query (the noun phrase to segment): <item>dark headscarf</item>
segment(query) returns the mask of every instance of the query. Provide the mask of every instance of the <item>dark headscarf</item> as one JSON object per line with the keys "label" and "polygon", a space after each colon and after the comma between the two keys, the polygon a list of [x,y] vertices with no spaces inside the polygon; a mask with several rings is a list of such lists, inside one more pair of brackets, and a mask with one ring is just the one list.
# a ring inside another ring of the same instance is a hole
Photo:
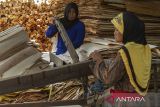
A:
{"label": "dark headscarf", "polygon": [[[72,3],[67,4],[66,8],[65,6],[64,17],[60,19],[60,20],[63,25],[65,29],[69,29],[70,28],[79,20],[78,17],[79,12],[78,7],[76,3],[70,2]],[[68,16],[71,9],[74,9],[76,13],[76,19],[72,21],[68,20]]]}
{"label": "dark headscarf", "polygon": [[123,15],[124,28],[123,37],[123,43],[126,44],[128,42],[134,42],[139,44],[146,45],[147,43],[145,36],[145,27],[144,22],[139,19],[136,15],[130,12],[124,12]]}

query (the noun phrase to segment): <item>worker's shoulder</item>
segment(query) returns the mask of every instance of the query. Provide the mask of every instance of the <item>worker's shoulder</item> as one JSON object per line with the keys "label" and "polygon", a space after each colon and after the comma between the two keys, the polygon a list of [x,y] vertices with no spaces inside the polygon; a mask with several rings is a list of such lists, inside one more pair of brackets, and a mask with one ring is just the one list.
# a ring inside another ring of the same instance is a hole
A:
{"label": "worker's shoulder", "polygon": [[77,23],[77,26],[80,27],[85,27],[84,23],[83,22],[79,20]]}

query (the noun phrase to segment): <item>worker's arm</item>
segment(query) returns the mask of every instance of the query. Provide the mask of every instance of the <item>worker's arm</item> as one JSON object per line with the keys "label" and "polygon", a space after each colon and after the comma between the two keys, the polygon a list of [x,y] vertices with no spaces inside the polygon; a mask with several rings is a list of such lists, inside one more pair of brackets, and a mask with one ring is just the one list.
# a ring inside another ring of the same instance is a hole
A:
{"label": "worker's arm", "polygon": [[57,25],[51,24],[50,24],[46,32],[46,36],[49,38],[53,37],[58,31],[57,27],[55,26]]}
{"label": "worker's arm", "polygon": [[[102,81],[107,84],[112,84],[112,85],[122,79],[122,78],[125,74],[125,69],[123,61],[121,58],[122,57],[118,54],[115,59],[109,60],[104,61],[102,57],[101,57],[99,53],[93,53],[92,55],[91,53],[91,58],[92,56],[93,60],[95,60],[95,63],[91,64],[90,67],[92,69],[93,73],[96,77]],[[99,58],[96,58],[97,57]]]}
{"label": "worker's arm", "polygon": [[75,40],[73,41],[73,45],[75,48],[79,48],[83,43],[85,35],[85,25],[82,23],[80,23],[77,29],[77,34]]}
{"label": "worker's arm", "polygon": [[49,26],[46,32],[46,36],[49,38],[53,37],[58,31],[58,30],[55,24],[55,20],[54,17],[51,17],[49,20],[48,26],[49,24]]}

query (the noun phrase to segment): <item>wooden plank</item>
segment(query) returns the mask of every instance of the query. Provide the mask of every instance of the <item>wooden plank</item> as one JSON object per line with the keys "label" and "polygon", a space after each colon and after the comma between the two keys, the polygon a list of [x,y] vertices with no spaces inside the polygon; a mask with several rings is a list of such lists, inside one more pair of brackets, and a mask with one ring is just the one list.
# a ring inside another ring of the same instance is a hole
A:
{"label": "wooden plank", "polygon": [[152,64],[156,65],[160,65],[160,59],[152,59]]}
{"label": "wooden plank", "polygon": [[32,65],[29,69],[25,70],[26,71],[22,74],[24,75],[31,74],[35,73],[40,72],[45,69],[52,68],[54,68],[49,65],[50,63],[48,61],[41,59],[39,60],[37,60],[34,65]]}
{"label": "wooden plank", "polygon": [[19,27],[14,30],[6,34],[1,36],[0,38],[0,42],[2,42],[8,39],[13,37],[15,35],[21,32],[22,32],[27,35],[24,30],[24,28],[20,27]]}
{"label": "wooden plank", "polygon": [[23,107],[21,106],[26,107],[48,107],[55,106],[53,107],[58,106],[64,106],[65,104],[65,107],[72,107],[68,105],[87,105],[87,100],[85,99],[81,99],[79,100],[69,100],[61,101],[57,101],[43,102],[45,101],[41,102],[36,102],[28,103],[30,102],[26,103],[12,104],[0,104],[0,107]]}
{"label": "wooden plank", "polygon": [[127,0],[125,1],[127,10],[133,12],[137,13],[142,14],[148,15],[155,16],[159,17],[160,15],[160,11],[159,13],[160,9],[160,1],[133,1]]}
{"label": "wooden plank", "polygon": [[0,75],[1,75],[5,72],[6,72],[10,69],[15,66],[22,61],[34,54],[38,53],[38,51],[32,47],[28,47],[28,48],[23,49],[17,53],[12,55],[12,56],[5,60],[0,62]]}
{"label": "wooden plank", "polygon": [[17,30],[19,31],[13,32],[11,33],[2,37],[0,37],[0,50],[4,50],[2,51],[0,51],[0,57],[4,56],[7,52],[13,49],[17,46],[22,45],[20,44],[26,43],[30,40],[29,39],[26,32],[22,29]]}
{"label": "wooden plank", "polygon": [[66,80],[79,78],[87,75],[91,75],[92,74],[90,69],[88,65],[92,62],[90,61],[87,61],[78,63],[74,64],[71,64],[60,67],[56,67],[52,69],[44,70],[40,72],[26,75],[17,76],[4,79],[1,79],[0,82],[0,94],[5,94],[13,92],[19,91],[36,87],[41,87],[50,84],[58,82],[61,82]]}
{"label": "wooden plank", "polygon": [[5,52],[7,53],[2,54],[0,57],[0,61],[2,61],[8,58],[22,50],[28,47],[29,46],[25,43],[21,43],[23,44],[19,44],[19,45],[14,47],[11,49],[7,51]]}
{"label": "wooden plank", "polygon": [[0,32],[0,37],[4,36],[14,31],[18,28],[20,27],[20,25],[16,25],[16,26],[11,27],[7,29],[4,31]]}
{"label": "wooden plank", "polygon": [[65,44],[65,46],[66,46],[69,53],[72,59],[73,63],[75,63],[79,62],[79,57],[75,50],[75,49],[67,33],[66,32],[64,27],[61,22],[57,19],[56,21],[55,19],[55,23],[57,27],[57,29],[58,29],[61,36]]}
{"label": "wooden plank", "polygon": [[36,61],[40,59],[42,54],[39,52],[36,53],[31,55],[32,56],[27,57],[23,60],[12,67],[8,70],[6,71],[2,74],[2,78],[5,78],[17,76],[23,74],[26,70],[26,69],[31,67],[31,66],[35,64]]}
{"label": "wooden plank", "polygon": [[[52,69],[44,70],[40,72],[36,73],[34,73],[26,75],[19,76],[3,79],[0,80],[0,94],[5,94],[13,92],[19,91],[36,87],[41,87],[50,84],[54,83],[59,82],[65,81],[70,79],[74,79],[86,76],[87,75],[91,75],[92,73],[88,65],[93,61],[84,61],[79,63],[66,65],[61,67],[56,67]],[[156,64],[160,64],[160,62],[158,59],[158,63],[156,59]],[[154,63],[155,62],[154,59],[152,63]]]}
{"label": "wooden plank", "polygon": [[122,3],[123,5],[124,1],[125,0],[103,0],[104,2],[117,3]]}
{"label": "wooden plank", "polygon": [[50,61],[51,62],[55,62],[53,63],[57,66],[56,67],[62,66],[63,64],[63,60],[62,60],[58,57],[52,53],[50,52],[49,51]]}

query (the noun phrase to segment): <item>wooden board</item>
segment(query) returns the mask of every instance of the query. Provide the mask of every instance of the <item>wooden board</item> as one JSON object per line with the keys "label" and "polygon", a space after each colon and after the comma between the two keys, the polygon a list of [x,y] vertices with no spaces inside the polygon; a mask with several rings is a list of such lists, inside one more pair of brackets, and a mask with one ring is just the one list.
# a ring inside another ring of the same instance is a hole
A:
{"label": "wooden board", "polygon": [[160,11],[159,13],[160,9],[160,1],[130,1],[128,0],[124,3],[126,3],[126,7],[128,11],[135,12],[136,13],[148,15],[160,17]]}
{"label": "wooden board", "polygon": [[16,25],[16,26],[11,27],[4,31],[0,32],[0,37],[4,36],[14,31],[18,28],[20,28],[20,25]]}
{"label": "wooden board", "polygon": [[61,22],[59,20],[55,20],[56,25],[59,32],[64,42],[65,46],[66,46],[69,53],[72,59],[73,63],[75,63],[79,62],[79,59],[78,54],[77,54],[73,45],[65,29]]}
{"label": "wooden board", "polygon": [[[82,107],[80,106],[73,106],[76,105],[87,105],[87,99],[82,99],[78,100],[72,100],[58,101],[45,101],[39,102],[41,101],[37,102],[29,103],[30,102],[26,103],[12,104],[0,104],[0,107],[23,107],[21,106],[26,107]],[[88,103],[93,103],[94,102],[94,98],[93,100]]]}
{"label": "wooden board", "polygon": [[2,78],[7,78],[11,77],[18,76],[22,75],[26,70],[26,69],[31,67],[31,66],[35,64],[36,61],[40,59],[42,54],[38,52],[38,53],[32,55],[28,57],[16,65],[15,65],[11,68],[2,74]]}
{"label": "wooden board", "polygon": [[25,75],[17,76],[4,79],[1,79],[0,82],[0,94],[4,94],[14,92],[19,91],[36,87],[41,87],[50,84],[58,82],[60,82],[71,79],[77,79],[81,77],[88,76],[86,75],[91,75],[91,71],[88,65],[92,61],[86,61],[84,62],[77,63],[75,64],[71,64],[60,67],[56,67],[52,69],[43,70],[43,71],[36,73]]}
{"label": "wooden board", "polygon": [[8,34],[4,36],[0,37],[0,50],[2,50],[4,51],[0,51],[0,57],[5,56],[3,55],[8,56],[6,54],[8,53],[6,52],[12,51],[10,50],[14,49],[20,45],[24,43],[26,43],[30,40],[29,39],[26,32],[22,29],[18,29],[20,30],[17,30]]}
{"label": "wooden board", "polygon": [[[29,57],[37,53],[38,53],[38,51],[32,47],[28,47],[28,48],[23,49],[15,54],[11,54],[13,55],[7,59],[5,59],[5,60],[0,62],[0,75],[3,75],[3,73],[9,71],[7,70],[12,69],[12,67],[16,66],[16,65],[24,60]],[[12,72],[15,73],[16,75],[16,72]]]}
{"label": "wooden board", "polygon": [[102,0],[105,2],[118,3],[124,3],[124,0]]}
{"label": "wooden board", "polygon": [[58,68],[58,66],[62,66],[64,62],[63,60],[62,60],[54,54],[50,52],[49,51],[50,61],[51,62],[53,62]]}

